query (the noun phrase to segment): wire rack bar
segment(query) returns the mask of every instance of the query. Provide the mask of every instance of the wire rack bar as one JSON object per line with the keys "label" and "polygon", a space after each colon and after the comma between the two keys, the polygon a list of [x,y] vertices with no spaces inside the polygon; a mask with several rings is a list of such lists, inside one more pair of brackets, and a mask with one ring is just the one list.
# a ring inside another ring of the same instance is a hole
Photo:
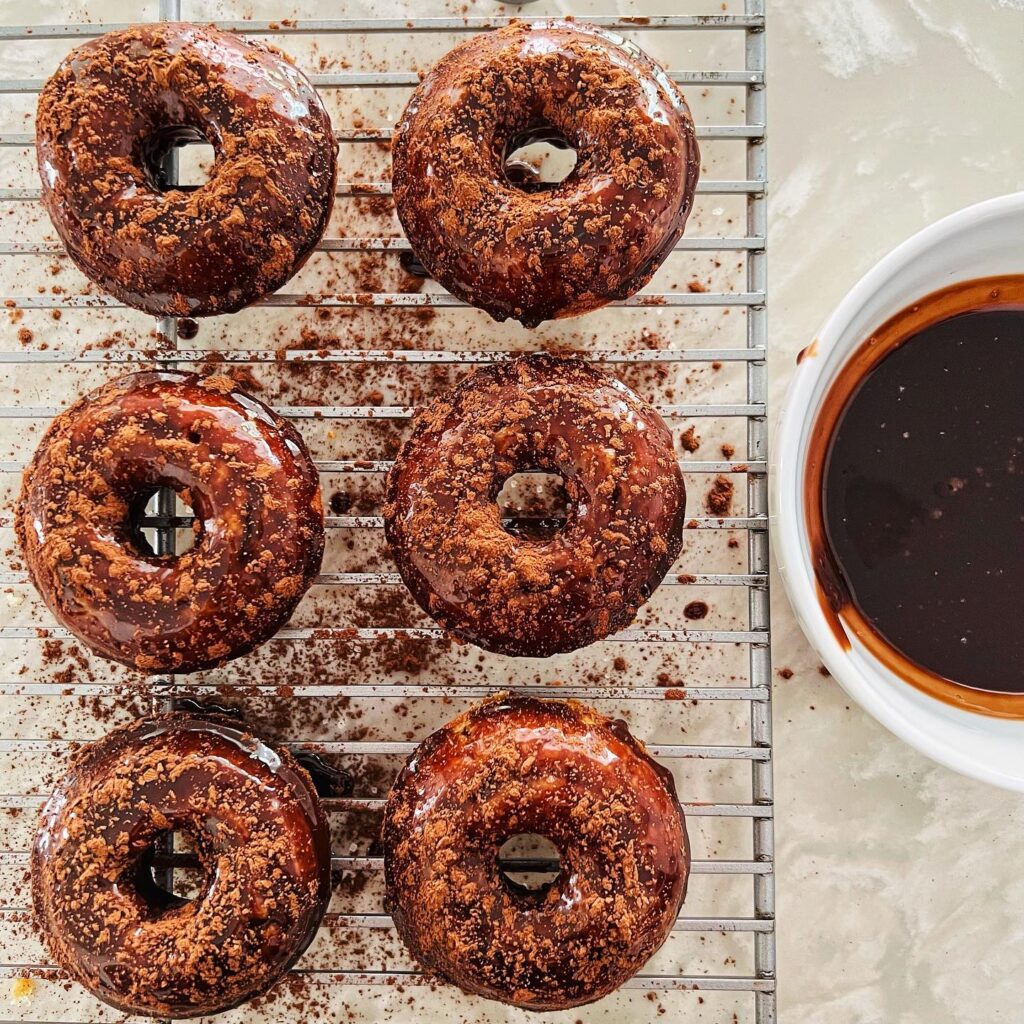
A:
{"label": "wire rack bar", "polygon": [[[771,681],[771,654],[768,645],[750,649],[750,677],[752,685],[768,686],[768,697],[751,705],[750,735],[752,745],[770,750],[772,742],[770,693]],[[774,932],[754,935],[755,974],[767,986],[755,993],[755,1015],[757,1024],[775,1024],[777,1013],[775,990],[776,960]],[[745,66],[756,74],[763,75],[766,65],[764,24],[765,0],[745,0],[746,14],[762,20],[762,24],[745,35]],[[755,916],[775,920],[774,872],[765,872],[753,878]],[[774,862],[774,834],[771,820],[757,819],[753,821],[753,854],[756,862],[771,866]],[[752,762],[752,790],[755,802],[773,803],[772,767],[769,761]],[[747,430],[748,454],[753,458],[768,460],[768,431],[764,419],[750,419]],[[751,588],[748,599],[750,625],[769,630],[770,602],[766,590]],[[754,361],[747,364],[747,397],[750,402],[765,401],[767,394],[767,374],[764,362]],[[767,235],[767,204],[763,193],[749,196],[747,210],[747,233]],[[748,558],[751,571],[767,571],[769,566],[768,534],[759,531],[748,536]],[[765,124],[767,113],[763,80],[747,90],[746,117],[748,123]],[[762,307],[751,310],[747,320],[747,344],[752,348],[763,348],[767,341],[766,310]],[[754,290],[767,288],[767,257],[763,250],[749,254],[747,264],[747,287]],[[747,508],[754,514],[768,513],[767,479],[747,477]],[[767,178],[767,156],[763,136],[747,147],[747,174],[760,180]]]}
{"label": "wire rack bar", "polygon": [[[245,349],[231,350],[151,348],[150,349],[107,348],[82,351],[40,350],[0,351],[0,363],[180,363],[185,362],[252,363],[307,362],[432,364],[453,365],[477,365],[510,360],[523,353],[510,350],[444,351],[434,350],[296,349],[274,350]],[[729,349],[652,349],[631,351],[597,350],[564,350],[563,354],[576,356],[595,363],[613,364],[662,363],[717,363],[759,361],[765,359],[765,349],[733,348]]]}
{"label": "wire rack bar", "polygon": [[[695,125],[695,136],[702,141],[734,141],[760,138],[764,133],[764,125],[744,124],[731,124],[715,125]],[[393,139],[394,130],[387,127],[345,127],[335,129],[334,134],[338,143],[349,144],[389,142]],[[2,132],[0,136],[0,146],[11,148],[34,148],[35,143],[34,134],[22,132]],[[0,197],[14,201],[37,200],[41,197],[41,189],[29,187],[0,189]],[[315,84],[323,85],[322,79],[332,76],[310,76]],[[185,141],[183,146],[198,145],[202,143]],[[13,89],[9,92],[23,91],[27,93],[35,91],[30,89],[18,90]],[[0,80],[0,94],[4,91],[2,87],[4,83]]]}
{"label": "wire rack bar", "polygon": [[[663,580],[660,586],[767,586],[767,574],[687,574],[669,573]],[[348,573],[320,573],[314,581],[317,586],[400,586],[403,582],[400,574],[395,572],[366,573],[358,572]],[[23,571],[0,572],[0,585],[19,586],[29,584],[28,574]],[[162,518],[154,516],[145,518],[140,525],[147,527],[167,524]],[[173,517],[168,521],[177,529],[179,520],[183,526],[190,522],[186,517]]]}
{"label": "wire rack bar", "polygon": [[[420,76],[417,72],[344,72],[327,75],[313,75],[309,76],[314,85],[321,88],[381,87],[386,88],[402,87],[412,88],[419,84]],[[762,77],[743,71],[688,71],[672,70],[667,73],[673,82],[683,85],[716,86],[744,86],[762,81]],[[38,94],[45,83],[44,79],[29,78],[25,79],[0,79],[0,94]]]}
{"label": "wire rack bar", "polygon": [[[755,875],[771,873],[772,864],[747,860],[693,860],[690,867],[691,875]],[[383,857],[370,856],[332,856],[331,861],[333,870],[382,873],[384,866]],[[499,862],[507,870],[549,871],[557,868],[559,861],[520,857],[505,857]],[[0,851],[0,866],[13,866],[28,865],[30,858],[30,851]],[[182,866],[193,865],[197,863],[193,855],[182,853],[173,853],[154,859],[154,863],[165,861]]]}
{"label": "wire rack bar", "polygon": [[[362,238],[324,238],[315,250],[321,252],[407,252],[412,250],[406,239],[387,236]],[[756,250],[764,246],[764,240],[759,238],[733,237],[684,237],[676,245],[673,251],[680,252],[717,251],[745,251]],[[31,241],[27,242],[0,242],[0,256],[48,256],[64,258],[67,254],[63,244],[55,241]],[[4,191],[0,189],[0,202],[5,201]],[[7,197],[6,201],[17,201],[17,197]],[[30,190],[16,189],[7,192],[22,192]],[[38,199],[37,195],[21,199]]]}
{"label": "wire rack bar", "polygon": [[[649,991],[676,990],[699,991],[729,991],[733,992],[754,991],[774,991],[774,983],[741,976],[681,975],[649,975],[639,974],[623,984],[622,989]],[[376,984],[413,984],[419,986],[432,985],[433,981],[415,972],[380,972],[344,973],[338,974],[326,971],[318,974],[298,969],[294,972],[305,981],[324,982],[329,985]]]}
{"label": "wire rack bar", "polygon": [[[311,740],[284,743],[285,747],[294,750],[312,750],[325,754],[368,756],[408,756],[414,752],[418,744],[412,741],[341,740],[335,741]],[[720,746],[681,744],[647,743],[647,750],[655,756],[671,759],[691,759],[766,760],[770,758],[770,749],[761,747]],[[0,753],[39,752],[52,753],[76,748],[89,739],[0,739]]]}
{"label": "wire rack bar", "polygon": [[[176,550],[177,538],[175,528],[166,522],[155,529],[155,552],[162,556],[173,556]],[[155,497],[158,516],[166,520],[175,513],[176,495],[170,487],[159,487]],[[178,149],[171,147],[161,161],[164,180],[172,185],[179,180],[180,154]],[[178,333],[177,321],[169,317],[160,317],[157,321],[157,330],[168,348],[177,348]],[[181,0],[159,0],[159,16],[161,21],[173,21],[181,18]],[[155,869],[154,877],[168,892],[174,887],[174,869],[170,866]],[[173,710],[173,703],[155,693],[150,696],[150,708],[155,713]],[[165,835],[157,838],[154,849],[157,854],[168,853],[173,849],[173,837]],[[166,368],[166,364],[159,364],[161,369]]]}
{"label": "wire rack bar", "polygon": [[[322,641],[371,642],[402,638],[414,640],[445,640],[449,636],[443,629],[428,627],[366,627],[296,628],[283,628],[266,642],[285,641]],[[770,640],[767,631],[740,630],[710,630],[628,629],[604,638],[600,643],[688,643],[765,644]],[[0,639],[75,639],[74,634],[63,627],[47,625],[33,626],[0,626]]]}
{"label": "wire rack bar", "polygon": [[[212,23],[221,30],[263,35],[286,34],[475,32],[504,26],[518,19],[514,17],[429,17],[413,19],[390,18],[269,21],[249,20],[217,21]],[[764,16],[729,14],[713,15],[677,15],[642,17],[587,15],[586,22],[613,30],[629,31],[688,30],[731,30],[763,27]],[[135,23],[71,23],[67,24],[0,26],[0,39],[54,39],[67,37],[82,38],[95,37],[105,33],[131,27]]]}
{"label": "wire rack bar", "polygon": [[[730,141],[759,139],[765,132],[765,125],[738,124],[734,125],[696,125],[694,131],[700,141]],[[375,143],[391,142],[394,130],[380,127],[376,128],[339,128],[334,131],[335,139],[341,144]],[[0,148],[35,148],[34,134],[22,132],[0,132]],[[0,198],[6,201],[32,201],[41,199],[41,190],[37,187],[9,187],[0,190]],[[198,145],[202,143],[184,141],[183,146]]]}
{"label": "wire rack bar", "polygon": [[[683,806],[688,817],[770,818],[774,814],[771,806],[752,804],[719,804],[683,802]],[[386,802],[383,798],[352,797],[340,798],[322,798],[325,809],[332,813],[375,811],[383,810]],[[37,809],[42,807],[47,799],[45,795],[8,794],[0,796],[0,809]]]}
{"label": "wire rack bar", "polygon": [[[774,982],[740,976],[684,975],[638,975],[621,985],[622,989],[648,991],[677,990],[693,991],[774,992]],[[430,986],[437,983],[413,971],[363,972],[314,971],[298,968],[293,970],[292,977],[307,985],[330,986]],[[24,976],[45,979],[59,979],[64,975],[54,967],[42,963],[17,967],[0,967],[0,978],[7,979]],[[49,1020],[35,1021],[19,1017],[16,1024],[75,1024],[71,1022]],[[144,1022],[147,1018],[121,1017],[121,1024]]]}
{"label": "wire rack bar", "polygon": [[[468,304],[443,291],[414,293],[344,293],[319,297],[310,295],[282,294],[271,295],[252,305],[265,307],[367,308],[380,307],[453,308],[474,309]],[[615,301],[608,305],[627,308],[644,307],[709,307],[756,306],[764,303],[764,293],[717,293],[672,292],[668,293],[641,293],[628,299]],[[4,302],[7,308],[30,309],[80,309],[84,308],[129,309],[127,305],[108,295],[37,294],[11,297]]]}
{"label": "wire rack bar", "polygon": [[[753,195],[763,193],[765,186],[764,181],[752,180],[711,180],[698,182],[696,189],[698,195],[737,195],[746,194]],[[367,196],[371,195],[384,196],[392,195],[391,182],[375,181],[351,181],[347,182],[338,182],[335,195],[340,197]]]}
{"label": "wire rack bar", "polygon": [[[741,517],[696,517],[689,519],[683,527],[687,530],[721,530],[734,531],[767,529],[768,521],[766,515]],[[325,525],[326,529],[383,529],[383,518],[379,516],[325,516]],[[13,526],[13,514],[0,514],[0,528],[9,528]],[[172,520],[174,525],[179,528],[186,528],[192,525],[192,520],[185,517],[177,517]],[[146,517],[139,522],[144,526],[151,525]]]}
{"label": "wire rack bar", "polygon": [[[325,253],[360,252],[399,253],[412,251],[406,239],[387,236],[362,238],[349,238],[343,237],[325,238],[315,247],[315,251]],[[704,252],[757,251],[764,248],[764,239],[755,237],[698,237],[682,238],[674,248],[674,252]],[[0,256],[42,256],[65,258],[67,254],[62,244],[54,241],[0,242]],[[9,197],[5,200],[4,190],[0,189],[0,201],[18,201]],[[12,189],[7,192],[19,192],[28,190]]]}
{"label": "wire rack bar", "polygon": [[[771,931],[773,922],[760,919],[717,917],[691,917],[679,916],[671,926],[674,932],[705,932],[718,933],[741,932],[762,932]],[[322,927],[330,929],[359,930],[390,930],[395,926],[391,916],[386,914],[349,914],[328,912],[323,918]],[[30,923],[33,909],[27,906],[2,906],[0,910],[0,920],[15,923]]]}
{"label": "wire rack bar", "polygon": [[[680,466],[686,472],[698,474],[758,474],[767,472],[767,465],[762,462],[743,462],[722,460],[716,461],[701,461],[681,459]],[[389,460],[315,460],[315,465],[321,472],[354,473],[387,473],[394,463]],[[15,467],[14,471],[20,471],[20,463],[2,463],[1,465]]]}
{"label": "wire rack bar", "polygon": [[[408,420],[416,414],[418,408],[411,406],[275,406],[274,411],[281,416],[293,419],[388,420]],[[765,404],[688,404],[664,405],[657,407],[660,414],[666,417],[703,418],[708,417],[738,417],[765,416]],[[0,418],[15,419],[51,419],[62,410],[55,406],[14,406],[0,408]]]}
{"label": "wire rack bar", "polygon": [[[765,462],[743,462],[722,460],[716,461],[701,461],[681,459],[680,466],[685,472],[704,474],[752,474],[765,473],[767,469]],[[321,472],[360,473],[379,473],[389,471],[394,462],[387,460],[377,460],[370,462],[358,460],[314,460],[317,467]]]}
{"label": "wire rack bar", "polygon": [[[693,517],[683,527],[687,530],[706,530],[743,531],[768,529],[767,515],[747,517]],[[324,526],[328,529],[383,529],[383,518],[379,516],[326,516]],[[8,528],[13,526],[13,516],[9,514],[0,514],[0,528]],[[179,528],[186,528],[192,524],[192,520],[182,517],[174,520],[174,525]],[[151,525],[143,518],[141,525],[146,526]]]}
{"label": "wire rack bar", "polygon": [[[389,699],[408,699],[478,700],[506,691],[532,696],[551,696],[553,687],[504,685],[495,688],[465,685],[393,684],[324,684],[286,687],[289,699],[318,699],[331,697]],[[682,686],[676,687],[594,687],[559,686],[556,693],[560,698],[586,701],[613,700],[755,701],[765,699],[767,688]],[[28,696],[77,696],[138,697],[139,685],[109,683],[71,684],[67,685],[27,682],[0,682],[0,699]],[[179,698],[205,692],[221,694],[233,690],[246,694],[281,695],[281,687],[270,684],[239,683],[235,685],[220,683],[157,684],[149,684],[150,692],[163,698]]]}
{"label": "wire rack bar", "polygon": [[[764,125],[705,125],[695,126],[698,139],[706,141],[722,141],[756,139],[764,134]],[[339,128],[334,132],[337,142],[347,144],[391,141],[393,130],[382,128]],[[0,132],[0,147],[11,148],[35,148],[35,137],[31,132]],[[20,201],[40,198],[41,192],[37,187],[0,189],[0,195],[9,200]],[[28,94],[37,90],[6,90],[11,93],[22,91]],[[185,146],[200,144],[193,142],[184,142]],[[710,84],[728,84],[719,80]],[[5,91],[0,87],[0,95]]]}
{"label": "wire rack bar", "polygon": [[[713,529],[736,530],[768,529],[768,515],[758,516],[732,516],[721,518],[713,516],[696,516],[686,521],[683,529]],[[324,525],[329,529],[384,529],[384,517],[377,515],[330,515],[324,517]],[[0,528],[13,526],[14,518],[11,514],[0,514]],[[173,520],[175,527],[189,527],[193,521],[182,516]],[[141,519],[141,526],[149,525],[145,519]]]}
{"label": "wire rack bar", "polygon": [[[684,472],[696,474],[763,474],[767,472],[767,466],[764,462],[702,461],[681,459],[680,466]],[[392,460],[314,460],[314,465],[322,473],[367,474],[378,474],[387,473],[393,465]],[[23,461],[2,461],[0,465],[0,473],[15,474],[23,472],[27,464]],[[190,523],[191,519],[186,519],[185,523]]]}
{"label": "wire rack bar", "polygon": [[[730,250],[741,251],[764,248],[764,238],[718,236],[684,236],[675,246],[674,251],[725,251]],[[357,238],[333,238],[327,237],[320,243],[320,251],[412,251],[407,239],[390,237],[361,239]]]}

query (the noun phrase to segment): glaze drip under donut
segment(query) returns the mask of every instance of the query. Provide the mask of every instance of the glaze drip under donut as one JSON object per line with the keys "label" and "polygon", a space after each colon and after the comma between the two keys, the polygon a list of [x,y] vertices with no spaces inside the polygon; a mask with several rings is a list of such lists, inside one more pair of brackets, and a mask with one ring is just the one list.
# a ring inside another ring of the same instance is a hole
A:
{"label": "glaze drip under donut", "polygon": [[[670,568],[682,548],[686,491],[670,432],[658,413],[620,382],[578,360],[534,355],[477,370],[421,412],[389,475],[384,509],[386,534],[399,570],[420,606],[456,636],[491,651],[518,656],[543,657],[580,648],[627,626]],[[548,540],[519,537],[504,528],[496,499],[505,480],[530,469],[560,474],[569,500],[566,524]]]}
{"label": "glaze drip under donut", "polygon": [[[112,32],[73,49],[41,91],[36,118],[37,148],[43,202],[71,258],[83,273],[123,302],[152,314],[191,317],[233,312],[280,287],[306,260],[326,228],[333,202],[337,148],[327,113],[308,79],[277,49],[208,27],[162,22]],[[193,190],[168,186],[161,179],[159,160],[177,143],[204,138],[217,154],[209,182]]]}
{"label": "glaze drip under donut", "polygon": [[[689,865],[686,829],[670,772],[651,759],[621,721],[612,721],[580,703],[500,695],[453,720],[418,746],[391,790],[382,826],[388,906],[400,935],[419,964],[465,990],[533,1010],[556,1010],[591,1002],[611,992],[638,971],[666,939],[685,894]],[[503,879],[498,862],[499,849],[509,837],[530,832],[549,838],[559,850],[562,870],[546,891],[530,892]]]}
{"label": "glaze drip under donut", "polygon": [[[99,998],[125,1012],[178,1018],[220,1013],[266,990],[292,965],[314,937],[330,897],[330,850],[328,825],[309,776],[285,750],[274,750],[227,718],[172,713],[133,722],[80,749],[42,812],[32,855],[32,891],[36,915],[48,947],[60,966]],[[151,870],[154,844],[176,830],[184,835],[197,855],[204,880],[191,902],[158,887]]]}
{"label": "glaze drip under donut", "polygon": [[[282,626],[319,571],[324,545],[323,512],[318,473],[297,430],[261,403],[240,391],[230,378],[169,371],[127,374],[81,399],[52,422],[26,471],[14,524],[30,576],[56,617],[96,652],[147,672],[185,672],[211,667],[251,650]],[[191,504],[198,524],[194,547],[178,556],[159,556],[143,549],[132,522],[136,513],[159,487],[171,487]]]}
{"label": "glaze drip under donut", "polygon": [[[633,294],[648,282],[681,236],[693,202],[700,162],[693,121],[684,99],[664,71],[634,45],[594,26],[567,21],[519,22],[460,43],[430,71],[413,94],[397,128],[393,144],[393,188],[397,211],[415,254],[431,275],[449,291],[500,320],[512,317],[531,327],[549,318],[576,315]],[[541,188],[518,168],[505,168],[512,144],[530,136],[560,138],[577,151],[577,163],[569,175],[555,187]]]}

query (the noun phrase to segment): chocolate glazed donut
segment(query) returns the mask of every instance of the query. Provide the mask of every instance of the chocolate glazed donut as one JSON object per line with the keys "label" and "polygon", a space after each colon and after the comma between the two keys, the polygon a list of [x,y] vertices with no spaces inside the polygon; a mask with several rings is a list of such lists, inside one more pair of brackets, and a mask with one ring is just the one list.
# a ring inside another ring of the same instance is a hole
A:
{"label": "chocolate glazed donut", "polygon": [[[634,45],[593,26],[564,21],[518,22],[456,45],[427,75],[411,97],[393,141],[393,190],[398,213],[415,255],[432,277],[455,295],[501,320],[511,317],[531,328],[546,319],[580,314],[635,293],[648,282],[681,236],[695,196],[700,160],[692,117],[682,96],[663,70]],[[559,184],[521,183],[520,168],[506,168],[507,158],[521,146],[543,138],[574,148],[578,162]]]}
{"label": "chocolate glazed donut", "polygon": [[[36,113],[37,151],[44,204],[72,260],[90,279],[128,305],[157,315],[206,316],[234,312],[280,287],[302,266],[324,232],[333,202],[337,148],[327,113],[309,81],[279,50],[223,32],[188,24],[140,25],[110,33],[73,49],[42,89]],[[160,163],[175,145],[206,139],[217,154],[209,181],[196,189],[176,188],[164,179]]]}
{"label": "chocolate glazed donut", "polygon": [[[591,1002],[616,989],[639,970],[667,938],[685,894],[689,868],[688,836],[670,772],[652,760],[620,721],[612,721],[580,703],[500,695],[460,716],[419,745],[390,792],[383,822],[387,906],[400,935],[417,962],[467,991],[533,1010],[558,1010]],[[499,849],[509,837],[531,833],[549,838],[560,851],[559,877],[544,890],[531,890],[503,877],[498,862]]]}
{"label": "chocolate glazed donut", "polygon": [[[457,637],[504,655],[540,657],[576,650],[627,626],[670,568],[682,548],[686,493],[670,432],[659,415],[625,386],[581,361],[534,355],[480,369],[421,412],[389,475],[384,509],[386,534],[400,572],[420,606]],[[530,469],[561,475],[569,503],[565,527],[546,540],[518,536],[504,529],[496,499],[505,480]]]}
{"label": "chocolate glazed donut", "polygon": [[[30,576],[56,617],[97,653],[148,672],[187,672],[210,667],[251,650],[282,627],[319,571],[324,545],[323,512],[318,475],[298,432],[264,405],[240,391],[230,378],[166,371],[129,374],[84,397],[53,421],[26,470],[14,524]],[[176,557],[155,555],[135,525],[148,500],[160,486],[173,488],[194,508],[197,534],[193,547]]]}
{"label": "chocolate glazed donut", "polygon": [[[138,720],[81,749],[42,812],[32,855],[32,891],[36,917],[52,956],[62,968],[97,997],[127,1013],[177,1018],[219,1013],[267,990],[299,957],[315,935],[330,898],[330,849],[328,824],[308,773],[285,751],[275,751],[228,719],[175,713]],[[155,846],[176,830],[185,835],[198,857],[203,880],[192,901],[174,895],[156,883],[152,867]]]}

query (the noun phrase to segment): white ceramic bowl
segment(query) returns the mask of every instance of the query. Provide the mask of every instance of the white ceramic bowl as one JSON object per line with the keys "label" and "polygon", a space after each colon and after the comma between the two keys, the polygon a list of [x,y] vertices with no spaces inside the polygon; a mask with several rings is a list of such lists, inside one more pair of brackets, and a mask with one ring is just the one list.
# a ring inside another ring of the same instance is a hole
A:
{"label": "white ceramic bowl", "polygon": [[[803,498],[805,465],[811,430],[822,400],[840,367],[872,331],[893,315],[937,289],[959,281],[1003,274],[1024,273],[1024,191],[976,204],[951,215],[913,236],[886,256],[854,286],[826,322],[817,337],[816,356],[805,358],[796,369],[774,440],[773,455],[772,526],[774,551],[786,589],[800,625],[831,673],[856,701],[891,731],[928,756],[960,772],[1011,789],[1024,790],[1024,721],[991,717],[959,708],[930,696],[901,679],[869,653],[848,630],[849,649],[840,644],[819,602],[812,565]],[[1007,629],[1022,629],[1024,624],[1007,621]]]}

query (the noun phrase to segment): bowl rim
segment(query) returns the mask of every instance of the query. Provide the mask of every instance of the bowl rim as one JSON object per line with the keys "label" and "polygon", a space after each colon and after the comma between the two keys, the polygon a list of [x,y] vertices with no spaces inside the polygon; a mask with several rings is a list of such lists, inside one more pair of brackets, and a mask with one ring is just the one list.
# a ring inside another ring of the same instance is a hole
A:
{"label": "bowl rim", "polygon": [[[801,440],[806,427],[819,410],[814,395],[823,378],[829,383],[846,360],[839,360],[826,374],[824,354],[830,352],[855,318],[896,271],[900,271],[930,249],[961,234],[980,220],[1009,214],[1024,215],[1024,190],[978,202],[949,214],[901,242],[871,267],[848,291],[814,337],[820,357],[802,360],[788,386],[771,447],[770,504],[770,530],[775,563],[791,606],[804,635],[844,690],[888,730],[928,757],[960,773],[1005,788],[1024,791],[1024,772],[1011,776],[976,753],[954,747],[927,728],[928,714],[910,717],[884,696],[885,688],[871,685],[859,663],[840,645],[820,605],[816,585],[805,558],[807,533],[802,499],[806,449]],[[950,714],[977,730],[981,714],[952,707],[924,694],[920,695],[948,718]],[[907,306],[922,296],[907,295]],[[875,661],[868,653],[860,652],[867,663]],[[1024,273],[1024,248],[1020,268]],[[1024,730],[1024,719],[1017,724]]]}

